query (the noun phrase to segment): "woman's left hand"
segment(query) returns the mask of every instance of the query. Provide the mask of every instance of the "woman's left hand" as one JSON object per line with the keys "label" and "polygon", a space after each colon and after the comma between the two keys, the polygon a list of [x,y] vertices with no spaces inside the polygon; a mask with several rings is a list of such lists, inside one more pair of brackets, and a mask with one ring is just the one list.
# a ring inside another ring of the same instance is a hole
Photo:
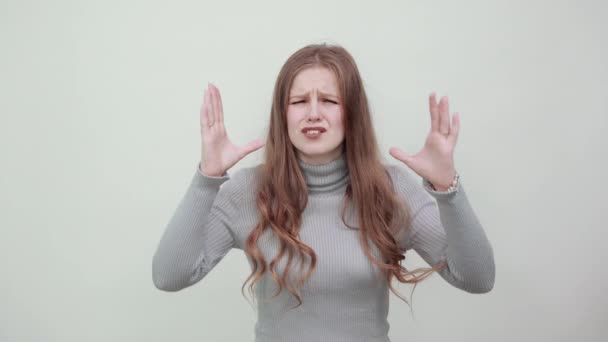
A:
{"label": "woman's left hand", "polygon": [[451,184],[456,174],[453,155],[458,136],[459,128],[459,114],[454,112],[452,126],[450,128],[450,122],[448,100],[447,95],[441,98],[439,104],[436,101],[436,96],[434,92],[429,95],[429,107],[431,119],[431,129],[427,137],[423,149],[413,156],[396,147],[390,148],[389,153],[395,158],[401,161],[423,178],[429,181],[438,191],[446,191]]}

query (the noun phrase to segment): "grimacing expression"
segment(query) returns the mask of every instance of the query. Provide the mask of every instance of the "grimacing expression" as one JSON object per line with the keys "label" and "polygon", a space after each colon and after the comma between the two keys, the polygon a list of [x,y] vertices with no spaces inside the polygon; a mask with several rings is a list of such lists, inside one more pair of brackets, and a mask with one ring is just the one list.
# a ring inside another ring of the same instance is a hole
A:
{"label": "grimacing expression", "polygon": [[342,144],[344,140],[343,108],[335,73],[326,67],[315,66],[302,70],[296,75],[289,93],[289,102],[287,112],[288,135],[296,150],[298,158],[307,164],[324,164],[336,159],[342,152]]}

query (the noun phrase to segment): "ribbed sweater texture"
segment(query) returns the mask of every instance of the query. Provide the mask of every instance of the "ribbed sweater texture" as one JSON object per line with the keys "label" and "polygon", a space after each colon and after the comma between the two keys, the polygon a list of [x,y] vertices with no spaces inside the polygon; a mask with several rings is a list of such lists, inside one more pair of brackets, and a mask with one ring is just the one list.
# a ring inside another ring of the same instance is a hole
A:
{"label": "ribbed sweater texture", "polygon": [[[279,287],[267,271],[255,287],[257,322],[255,326],[255,342],[276,342],[345,341],[388,342],[389,285],[364,253],[359,241],[358,230],[347,227],[342,220],[343,199],[350,177],[344,153],[338,158],[323,165],[313,165],[297,160],[307,185],[309,203],[303,212],[299,239],[314,250],[317,257],[317,264],[313,273],[301,290],[302,305],[294,309],[297,301],[284,287],[278,296],[271,298]],[[199,163],[190,184],[166,227],[153,257],[152,274],[154,286],[164,291],[178,291],[201,281],[222,259],[232,249],[244,250],[246,239],[260,218],[256,205],[257,167],[242,168],[229,175],[214,177],[202,174]],[[426,179],[418,180],[405,165],[385,165],[396,192],[409,207],[411,219],[409,229],[394,237],[405,252],[413,249],[429,266],[446,259],[448,266],[438,273],[447,282],[457,288],[470,293],[486,293],[492,289],[495,276],[495,267],[492,247],[465,193],[462,174],[457,189],[450,192],[434,191]],[[258,247],[268,263],[278,254],[280,244],[268,228],[258,241]],[[347,211],[347,224],[356,226],[358,220],[354,211]],[[300,263],[294,260],[289,276],[301,275]],[[280,275],[286,264],[285,256],[276,268]]]}

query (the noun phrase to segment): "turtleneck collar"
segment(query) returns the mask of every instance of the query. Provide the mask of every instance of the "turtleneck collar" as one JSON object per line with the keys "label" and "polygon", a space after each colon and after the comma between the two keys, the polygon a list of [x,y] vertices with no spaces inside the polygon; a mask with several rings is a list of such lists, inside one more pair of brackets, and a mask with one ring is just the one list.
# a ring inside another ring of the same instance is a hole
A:
{"label": "turtleneck collar", "polygon": [[325,193],[333,191],[342,187],[349,182],[349,173],[344,152],[336,159],[324,164],[315,165],[306,163],[299,159],[297,160],[307,184],[309,193]]}

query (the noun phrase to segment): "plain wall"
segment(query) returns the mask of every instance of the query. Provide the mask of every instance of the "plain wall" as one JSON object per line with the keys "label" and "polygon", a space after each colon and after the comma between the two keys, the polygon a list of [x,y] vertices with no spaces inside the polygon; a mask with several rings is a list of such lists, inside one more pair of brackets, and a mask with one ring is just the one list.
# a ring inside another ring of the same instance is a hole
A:
{"label": "plain wall", "polygon": [[[278,71],[289,55],[306,44],[325,42],[341,44],[353,54],[360,68],[372,108],[375,126],[386,161],[399,163],[387,153],[392,145],[413,153],[422,147],[429,128],[428,94],[433,91],[450,97],[450,112],[460,112],[461,128],[454,160],[470,200],[494,248],[497,274],[495,287],[489,294],[473,295],[450,286],[436,274],[416,286],[413,296],[414,315],[406,304],[391,294],[390,336],[393,341],[605,341],[608,328],[607,225],[608,156],[605,132],[608,128],[608,26],[605,1],[240,1],[0,1],[0,159],[2,171],[0,198],[0,341],[252,341],[256,314],[239,291],[249,271],[243,252],[233,249],[202,282],[174,294],[155,289],[151,277],[152,256],[169,219],[187,187],[200,157],[199,108],[206,83],[214,82],[223,94],[226,127],[236,144],[264,136],[269,117],[272,90]],[[231,171],[261,162],[259,151],[238,163]],[[410,298],[412,286],[399,285],[400,292]],[[421,259],[411,258],[407,265],[426,266]]]}

